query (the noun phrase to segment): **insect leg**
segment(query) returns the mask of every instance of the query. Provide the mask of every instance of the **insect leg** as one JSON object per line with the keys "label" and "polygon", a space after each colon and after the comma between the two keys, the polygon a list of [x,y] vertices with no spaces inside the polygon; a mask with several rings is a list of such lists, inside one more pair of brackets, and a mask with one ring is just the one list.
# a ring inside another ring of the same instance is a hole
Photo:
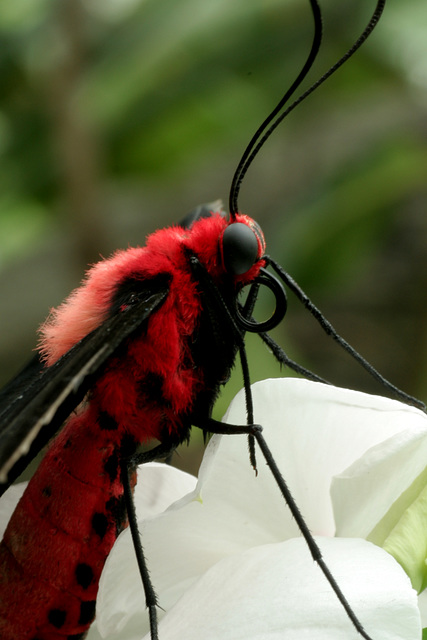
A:
{"label": "insect leg", "polygon": [[224,424],[211,418],[202,424],[196,425],[204,431],[214,434],[230,435],[235,434],[246,434],[255,439],[259,446],[266,462],[275,480],[277,485],[293,516],[309,549],[314,561],[317,563],[352,623],[363,639],[368,640],[373,640],[366,632],[324,560],[320,549],[313,537],[297,505],[285,480],[278,467],[262,433],[262,426],[257,424],[239,425]]}
{"label": "insect leg", "polygon": [[131,485],[129,478],[129,465],[126,459],[121,466],[121,474],[124,491],[124,495],[129,524],[138,565],[143,585],[147,607],[149,612],[150,630],[151,640],[158,640],[157,600],[157,596],[150,577],[138,529],[136,514]]}
{"label": "insect leg", "polygon": [[160,459],[167,459],[171,457],[175,450],[178,444],[165,443],[167,444],[160,444],[153,448],[149,450],[135,453],[127,460],[128,468],[134,468],[140,465]]}
{"label": "insect leg", "polygon": [[330,384],[328,381],[291,359],[279,345],[273,340],[269,334],[265,332],[262,332],[258,334],[263,341],[272,352],[277,361],[282,365],[289,367],[293,371],[301,375],[306,379],[326,384]]}

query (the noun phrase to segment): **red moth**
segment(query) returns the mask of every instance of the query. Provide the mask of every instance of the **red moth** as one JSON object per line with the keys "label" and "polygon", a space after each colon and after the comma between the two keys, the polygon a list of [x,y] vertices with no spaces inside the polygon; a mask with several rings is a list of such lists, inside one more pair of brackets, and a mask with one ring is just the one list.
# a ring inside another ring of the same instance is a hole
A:
{"label": "red moth", "polygon": [[[121,459],[128,459],[138,444],[154,439],[176,445],[187,438],[192,423],[208,417],[220,383],[228,378],[235,355],[235,339],[224,339],[211,325],[211,317],[202,314],[201,293],[192,271],[190,257],[195,255],[225,299],[235,298],[238,290],[259,275],[265,247],[261,233],[250,218],[238,215],[234,224],[245,227],[253,240],[250,245],[250,264],[242,275],[228,272],[223,239],[231,225],[218,213],[211,217],[199,219],[189,230],[178,226],[158,231],[148,238],[146,246],[116,253],[111,259],[100,262],[89,271],[85,282],[49,318],[42,328],[41,350],[47,365],[51,365],[113,313],[121,313],[137,296],[147,298],[167,289],[167,296],[147,320],[140,335],[124,347],[121,354],[110,361],[104,373],[92,388],[85,405],[78,410],[52,444],[11,519],[0,547],[0,637],[4,640],[62,639],[84,633],[93,619],[99,578],[106,558],[118,534],[126,524],[120,469]],[[203,339],[207,331],[216,354]]]}
{"label": "red moth", "polygon": [[[212,432],[249,433],[252,465],[256,466],[253,445],[255,438],[312,554],[360,635],[370,640],[326,565],[270,453],[257,425],[253,425],[249,378],[244,347],[244,332],[255,331],[270,347],[278,360],[312,379],[320,379],[291,361],[265,332],[282,321],[287,305],[282,285],[263,269],[269,264],[329,334],[388,389],[411,404],[423,405],[389,384],[340,337],[286,272],[266,255],[263,234],[251,218],[238,213],[238,194],[243,177],[258,151],[280,121],[357,50],[372,31],[381,14],[385,0],[380,0],[366,29],[346,55],[285,111],[281,110],[309,70],[320,46],[321,20],[317,0],[310,0],[315,26],[312,49],[297,79],[251,140],[237,168],[230,193],[230,219],[221,212],[201,208],[180,225],[153,233],[144,248],[128,249],[92,267],[82,285],[42,326],[41,350],[43,365],[36,358],[0,396],[0,484],[11,484],[32,457],[53,436],[69,414],[73,415],[53,442],[12,517],[0,547],[0,639],[5,640],[58,640],[83,638],[93,619],[100,572],[119,532],[130,523],[149,609],[152,640],[157,638],[156,597],[148,575],[136,528],[131,496],[136,463],[167,453],[187,438],[192,424]],[[238,351],[242,361],[248,413],[248,426],[219,426],[210,419],[212,406],[222,384],[226,382]],[[260,285],[266,285],[275,295],[276,309],[271,319],[257,324],[251,316]],[[160,442],[149,454],[138,455],[137,446],[154,439]],[[238,304],[238,293],[249,283],[252,289],[244,306]]]}

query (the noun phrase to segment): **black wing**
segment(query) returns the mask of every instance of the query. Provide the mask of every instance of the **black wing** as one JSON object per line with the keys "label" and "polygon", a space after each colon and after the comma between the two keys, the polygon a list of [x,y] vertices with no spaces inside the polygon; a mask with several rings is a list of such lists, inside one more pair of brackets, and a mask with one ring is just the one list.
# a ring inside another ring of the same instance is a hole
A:
{"label": "black wing", "polygon": [[169,288],[167,282],[156,280],[154,287],[152,282],[147,282],[145,287],[139,284],[138,291],[132,293],[118,311],[78,343],[52,366],[45,369],[36,356],[16,378],[9,383],[0,395],[0,496],[58,430],[66,418],[82,400],[112,357],[117,355],[131,336],[141,331],[151,315],[165,301]]}

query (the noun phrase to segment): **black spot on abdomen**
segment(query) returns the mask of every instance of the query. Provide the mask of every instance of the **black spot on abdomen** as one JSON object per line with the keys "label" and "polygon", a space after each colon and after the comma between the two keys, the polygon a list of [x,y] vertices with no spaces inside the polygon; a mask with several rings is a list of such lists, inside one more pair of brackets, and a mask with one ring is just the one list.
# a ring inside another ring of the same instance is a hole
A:
{"label": "black spot on abdomen", "polygon": [[93,571],[91,567],[87,564],[81,563],[76,566],[75,572],[75,576],[78,584],[84,589],[88,588],[92,582],[93,578]]}
{"label": "black spot on abdomen", "polygon": [[42,490],[42,495],[47,498],[50,498],[52,495],[52,490],[50,486],[45,486]]}
{"label": "black spot on abdomen", "polygon": [[94,531],[99,537],[102,541],[107,531],[108,527],[108,518],[104,513],[100,512],[98,513],[94,513],[92,517],[92,527]]}
{"label": "black spot on abdomen", "polygon": [[104,470],[110,478],[111,484],[116,480],[119,470],[119,459],[118,452],[114,451],[107,459],[104,464]]}
{"label": "black spot on abdomen", "polygon": [[66,611],[58,609],[51,609],[48,613],[48,620],[51,625],[58,629],[60,629],[64,625],[67,615]]}
{"label": "black spot on abdomen", "polygon": [[95,616],[96,601],[95,600],[91,601],[82,601],[80,609],[80,615],[78,623],[82,625],[88,624],[92,622]]}

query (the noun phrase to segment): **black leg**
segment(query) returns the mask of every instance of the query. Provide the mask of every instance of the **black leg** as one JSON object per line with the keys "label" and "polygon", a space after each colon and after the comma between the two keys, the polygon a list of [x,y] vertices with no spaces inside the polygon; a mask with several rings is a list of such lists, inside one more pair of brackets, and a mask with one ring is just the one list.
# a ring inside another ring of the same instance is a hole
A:
{"label": "black leg", "polygon": [[159,459],[169,459],[175,451],[177,444],[160,444],[155,447],[149,450],[133,454],[127,461],[127,467],[130,468],[138,466]]}
{"label": "black leg", "polygon": [[124,494],[130,529],[139,569],[143,585],[146,601],[146,605],[149,612],[150,628],[151,640],[158,640],[157,601],[157,597],[148,570],[142,546],[137,524],[136,514],[131,485],[129,479],[129,472],[128,461],[123,461],[121,469],[122,481],[124,489]]}

